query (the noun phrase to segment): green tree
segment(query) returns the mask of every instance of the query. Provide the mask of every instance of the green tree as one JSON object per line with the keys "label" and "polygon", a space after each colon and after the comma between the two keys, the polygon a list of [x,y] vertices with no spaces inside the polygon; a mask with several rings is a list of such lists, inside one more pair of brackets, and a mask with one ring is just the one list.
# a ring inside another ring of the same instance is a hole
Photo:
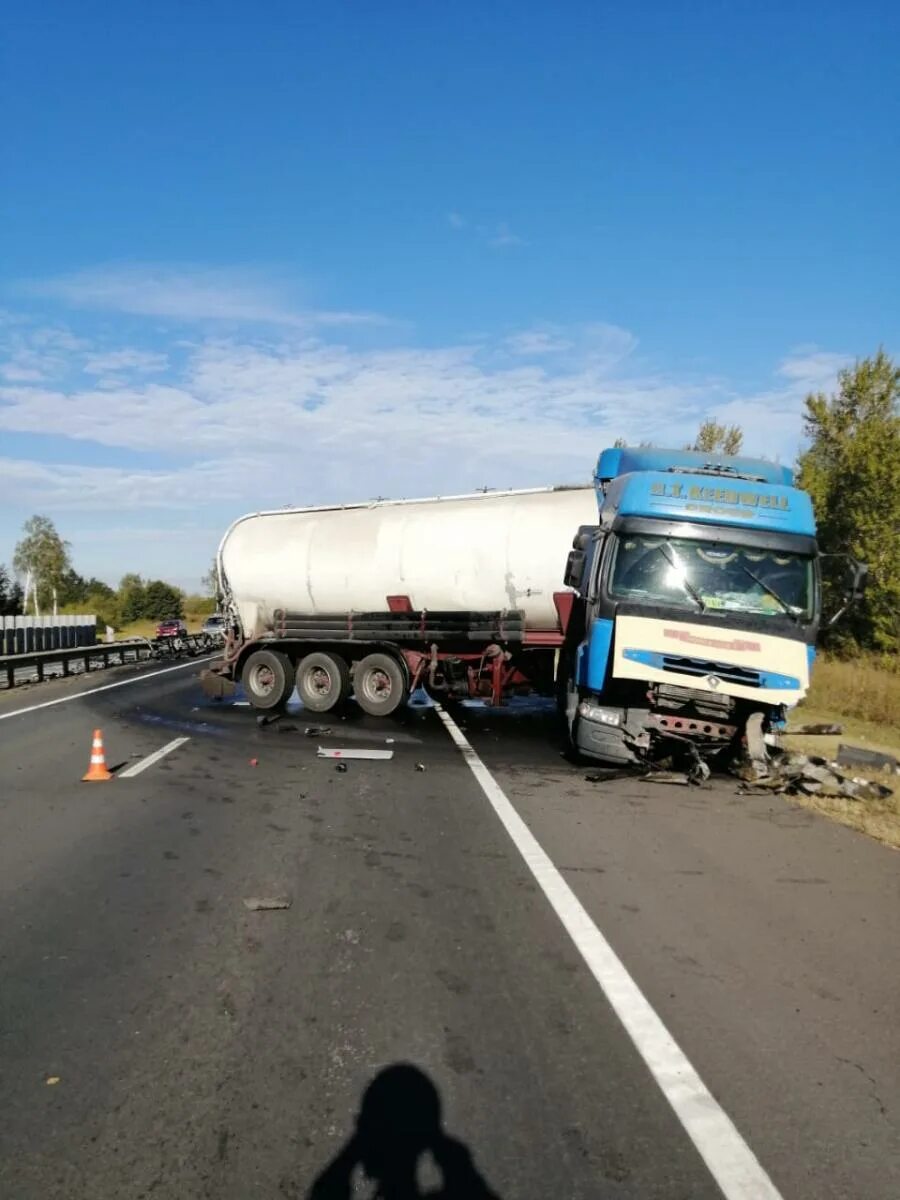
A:
{"label": "green tree", "polygon": [[123,576],[120,582],[118,590],[118,606],[121,620],[124,625],[143,619],[149,615],[147,611],[146,584],[139,574],[130,573]]}
{"label": "green tree", "polygon": [[0,616],[13,616],[20,615],[22,611],[23,592],[20,584],[11,577],[6,567],[0,563]]}
{"label": "green tree", "polygon": [[743,433],[739,426],[735,425],[727,426],[714,419],[706,419],[702,423],[694,442],[684,448],[709,453],[720,453],[726,455],[738,455],[742,449],[743,441]]}
{"label": "green tree", "polygon": [[69,555],[69,543],[61,538],[50,518],[35,514],[27,520],[23,527],[23,535],[15,549],[13,561],[14,570],[22,577],[30,579],[33,592],[35,611],[52,603],[53,593],[71,566]]}
{"label": "green tree", "polygon": [[87,582],[73,568],[69,567],[62,572],[57,583],[58,602],[60,606],[76,604],[84,599],[88,592]]}
{"label": "green tree", "polygon": [[180,618],[184,617],[183,600],[183,594],[178,588],[159,580],[148,582],[145,591],[145,610],[143,615],[148,618],[159,621],[169,618]]}
{"label": "green tree", "polygon": [[[808,395],[805,402],[805,435],[811,440],[798,461],[799,483],[811,495],[816,513],[819,544],[824,553],[839,556],[848,553],[869,564],[870,576],[866,596],[834,630],[839,639],[853,638],[859,645],[889,652],[900,652],[900,368],[881,350],[839,373],[837,393],[828,396],[820,392]],[[828,602],[835,606],[846,584],[846,562],[839,557],[823,559],[823,574]]]}

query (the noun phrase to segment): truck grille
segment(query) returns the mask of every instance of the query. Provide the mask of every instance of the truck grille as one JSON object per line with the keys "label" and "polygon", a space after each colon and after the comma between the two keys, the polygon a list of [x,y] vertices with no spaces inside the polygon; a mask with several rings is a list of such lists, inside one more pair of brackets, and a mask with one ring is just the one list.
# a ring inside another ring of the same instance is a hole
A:
{"label": "truck grille", "polygon": [[724,681],[751,687],[760,687],[760,675],[758,671],[741,667],[683,656],[662,655],[664,670],[702,678],[713,675]]}

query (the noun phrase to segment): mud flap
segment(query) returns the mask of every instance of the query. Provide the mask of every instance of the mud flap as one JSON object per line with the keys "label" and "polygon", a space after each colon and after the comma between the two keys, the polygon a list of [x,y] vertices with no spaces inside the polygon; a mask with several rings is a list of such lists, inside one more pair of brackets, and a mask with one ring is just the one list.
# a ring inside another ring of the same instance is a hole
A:
{"label": "mud flap", "polygon": [[233,696],[236,689],[235,682],[209,668],[201,672],[200,681],[204,694],[211,699],[220,700]]}

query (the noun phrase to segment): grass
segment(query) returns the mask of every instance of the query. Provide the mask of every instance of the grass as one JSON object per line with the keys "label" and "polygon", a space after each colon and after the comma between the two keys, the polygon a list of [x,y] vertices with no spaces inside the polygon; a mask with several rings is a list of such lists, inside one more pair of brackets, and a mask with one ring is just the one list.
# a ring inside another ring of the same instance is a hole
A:
{"label": "grass", "polygon": [[[789,735],[784,739],[785,747],[833,760],[841,742],[900,756],[900,659],[885,656],[864,656],[851,660],[823,657],[816,663],[808,696],[791,714],[787,730],[808,724],[839,723],[844,727],[840,736]],[[846,768],[847,774],[885,784],[894,789],[894,794],[881,800],[856,800],[819,796],[796,796],[796,801],[840,823],[863,832],[890,846],[900,849],[900,776],[883,771],[860,768]]]}

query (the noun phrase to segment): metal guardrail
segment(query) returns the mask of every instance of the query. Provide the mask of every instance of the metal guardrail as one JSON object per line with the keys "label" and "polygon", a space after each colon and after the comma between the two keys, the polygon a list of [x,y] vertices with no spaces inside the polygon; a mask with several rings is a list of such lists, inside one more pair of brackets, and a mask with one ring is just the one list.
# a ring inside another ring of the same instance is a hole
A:
{"label": "metal guardrail", "polygon": [[[141,638],[69,648],[0,655],[0,679],[5,675],[8,689],[26,682],[41,682],[50,677],[64,677],[110,666],[151,659],[190,657],[214,651],[222,641],[205,634],[190,634],[185,636],[148,639]],[[16,678],[26,672],[29,679]]]}

